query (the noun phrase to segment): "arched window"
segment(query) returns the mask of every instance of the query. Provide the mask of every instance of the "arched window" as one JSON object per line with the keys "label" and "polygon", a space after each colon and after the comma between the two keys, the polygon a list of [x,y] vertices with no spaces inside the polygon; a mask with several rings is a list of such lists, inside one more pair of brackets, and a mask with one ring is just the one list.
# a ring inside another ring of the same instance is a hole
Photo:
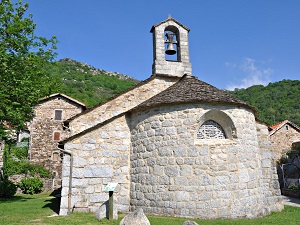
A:
{"label": "arched window", "polygon": [[225,133],[223,129],[219,124],[212,120],[207,120],[201,125],[198,131],[197,136],[198,139],[226,139],[226,137]]}
{"label": "arched window", "polygon": [[210,110],[197,119],[198,122],[200,127],[197,131],[196,135],[196,139],[229,139],[231,140],[237,138],[237,131],[235,126],[231,118],[224,112],[217,110]]}

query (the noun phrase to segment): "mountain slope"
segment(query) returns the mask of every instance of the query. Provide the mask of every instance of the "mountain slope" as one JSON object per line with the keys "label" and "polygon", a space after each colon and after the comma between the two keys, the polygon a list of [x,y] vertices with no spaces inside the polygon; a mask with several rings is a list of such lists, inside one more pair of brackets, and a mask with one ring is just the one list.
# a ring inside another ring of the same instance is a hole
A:
{"label": "mountain slope", "polygon": [[255,107],[259,110],[259,119],[271,125],[284,120],[289,120],[300,126],[300,80],[283,80],[275,83],[270,83],[266,86],[260,85],[255,85],[250,87],[246,89],[237,89],[234,91],[227,91],[232,95],[237,98],[238,98]]}
{"label": "mountain slope", "polygon": [[95,68],[85,63],[78,62],[69,58],[65,58],[56,62],[48,64],[48,65],[45,69],[45,73],[49,76],[51,76],[57,79],[58,86],[58,90],[53,91],[63,93],[80,101],[84,103],[89,107],[91,107],[109,98],[115,94],[121,92],[126,89],[138,83],[138,81],[126,75],[115,72],[110,72],[103,70]]}

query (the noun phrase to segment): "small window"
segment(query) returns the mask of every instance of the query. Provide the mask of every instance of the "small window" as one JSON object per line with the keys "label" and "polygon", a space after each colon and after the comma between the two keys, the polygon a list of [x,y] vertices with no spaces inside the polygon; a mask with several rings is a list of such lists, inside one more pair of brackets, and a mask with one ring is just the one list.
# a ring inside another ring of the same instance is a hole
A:
{"label": "small window", "polygon": [[225,133],[223,129],[219,124],[212,120],[208,120],[204,122],[199,129],[199,130],[197,134],[197,138],[200,139],[226,139]]}
{"label": "small window", "polygon": [[289,128],[287,124],[286,126],[286,130],[289,130]]}
{"label": "small window", "polygon": [[55,110],[55,120],[62,120],[62,110]]}
{"label": "small window", "polygon": [[53,140],[58,141],[60,140],[60,132],[54,132],[53,139]]}
{"label": "small window", "polygon": [[59,161],[59,153],[58,152],[54,152],[53,155],[53,161]]}

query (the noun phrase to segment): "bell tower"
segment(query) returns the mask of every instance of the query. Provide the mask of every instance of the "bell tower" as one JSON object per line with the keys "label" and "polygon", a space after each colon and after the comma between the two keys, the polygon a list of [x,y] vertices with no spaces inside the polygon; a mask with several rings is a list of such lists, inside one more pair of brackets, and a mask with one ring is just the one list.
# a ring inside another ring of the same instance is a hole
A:
{"label": "bell tower", "polygon": [[165,20],[153,26],[150,31],[153,35],[153,57],[152,74],[160,74],[164,75],[180,77],[186,74],[192,75],[192,70],[189,56],[188,37],[188,33],[190,29],[185,26],[174,19],[169,15],[167,20]]}

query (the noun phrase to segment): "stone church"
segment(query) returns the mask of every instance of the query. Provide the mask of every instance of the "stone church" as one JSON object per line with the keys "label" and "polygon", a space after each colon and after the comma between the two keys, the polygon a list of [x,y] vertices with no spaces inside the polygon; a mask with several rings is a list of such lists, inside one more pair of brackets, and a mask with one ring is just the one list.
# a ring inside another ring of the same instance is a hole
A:
{"label": "stone church", "polygon": [[183,217],[206,218],[251,218],[265,215],[283,209],[273,156],[268,139],[268,127],[257,119],[258,112],[255,108],[200,80],[193,76],[189,55],[188,28],[170,17],[152,27],[154,53],[151,77],[114,97],[65,121],[63,125],[67,127],[70,133],[68,138],[60,142],[59,148],[63,153],[62,186],[60,215],[65,215],[72,211],[95,212],[108,198],[108,193],[103,190],[109,182],[119,183],[114,195],[114,204],[118,211],[126,212],[141,208],[147,213]]}

